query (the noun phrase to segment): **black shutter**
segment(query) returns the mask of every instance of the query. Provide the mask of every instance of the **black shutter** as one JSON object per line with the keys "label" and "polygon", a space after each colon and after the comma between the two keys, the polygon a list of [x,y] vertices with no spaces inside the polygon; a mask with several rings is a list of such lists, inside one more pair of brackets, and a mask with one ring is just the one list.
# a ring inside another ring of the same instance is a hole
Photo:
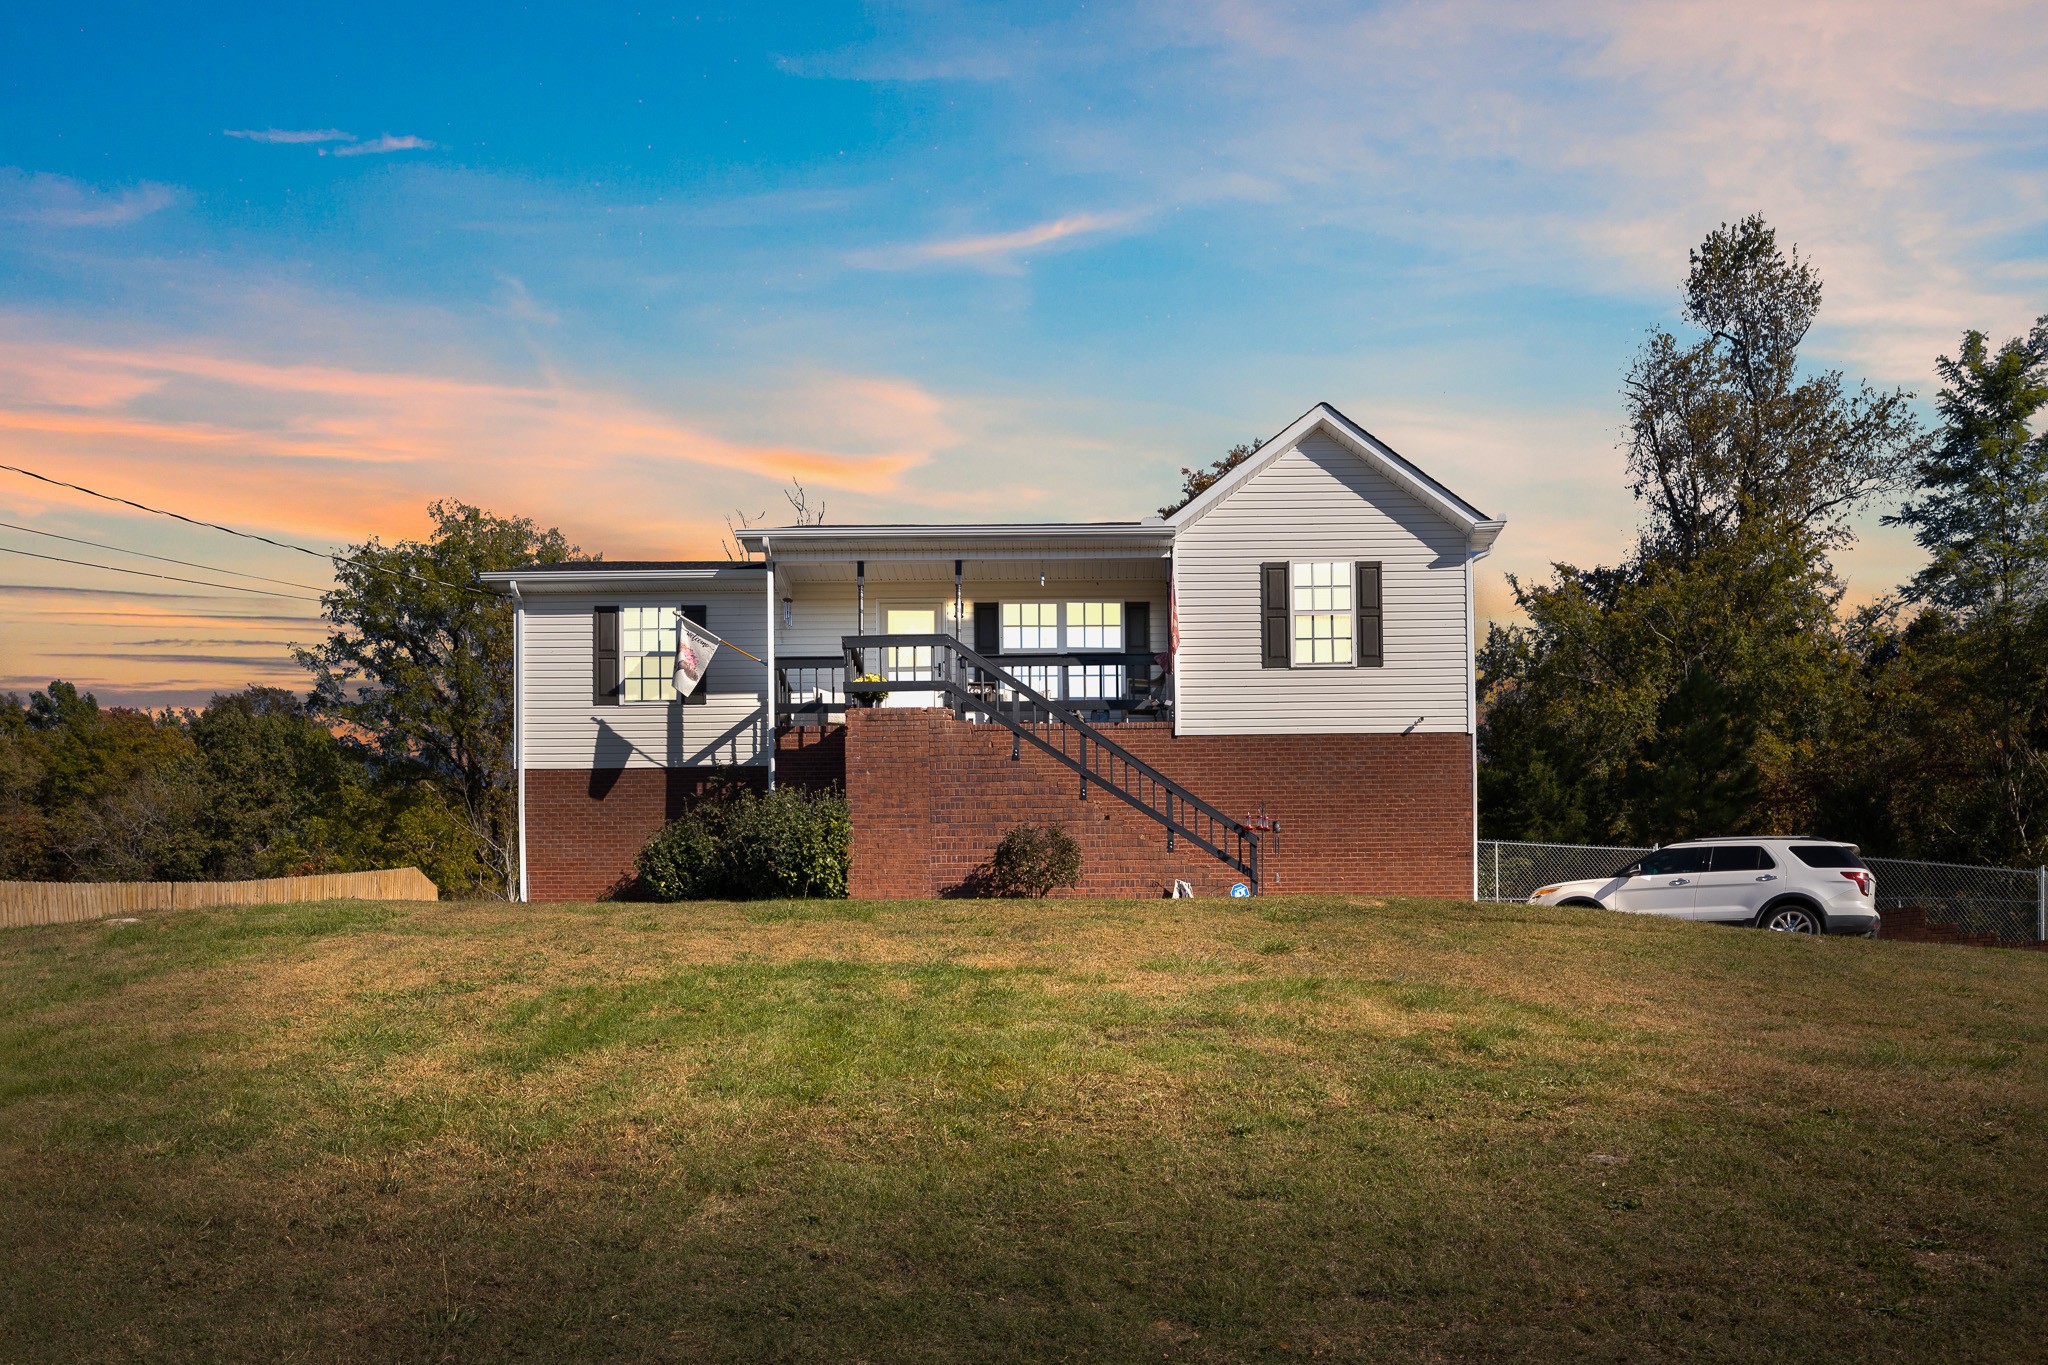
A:
{"label": "black shutter", "polygon": [[1151,655],[1149,602],[1126,602],[1123,606],[1125,653]]}
{"label": "black shutter", "polygon": [[1356,658],[1359,667],[1381,667],[1384,662],[1382,588],[1381,564],[1376,562],[1361,562],[1356,565]]}
{"label": "black shutter", "polygon": [[1263,563],[1260,568],[1262,640],[1261,664],[1267,668],[1285,668],[1290,666],[1290,641],[1288,599],[1288,564],[1281,563]]}
{"label": "black shutter", "polygon": [[974,604],[973,648],[975,652],[986,657],[998,655],[1001,651],[1000,602],[978,602]]}
{"label": "black shutter", "polygon": [[[692,693],[679,698],[684,705],[700,705],[708,703],[709,690],[708,673]],[[702,605],[684,605],[680,609],[684,618],[708,629],[708,608]]]}
{"label": "black shutter", "polygon": [[593,703],[597,705],[618,705],[621,701],[621,677],[620,608],[616,606],[600,606],[593,609]]}

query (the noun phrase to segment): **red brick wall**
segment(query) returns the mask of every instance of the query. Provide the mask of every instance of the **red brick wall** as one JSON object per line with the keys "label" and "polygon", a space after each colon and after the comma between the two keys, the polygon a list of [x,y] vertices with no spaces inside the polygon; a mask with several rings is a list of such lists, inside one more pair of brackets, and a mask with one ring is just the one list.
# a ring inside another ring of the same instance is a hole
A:
{"label": "red brick wall", "polygon": [[[854,828],[851,894],[865,899],[959,894],[1008,828],[1026,822],[1059,824],[1077,836],[1083,853],[1082,896],[1160,896],[1175,877],[1189,881],[1200,894],[1224,894],[1238,874],[1184,841],[1169,855],[1162,828],[1100,789],[1078,800],[1079,777],[1026,745],[1020,762],[1010,761],[1011,736],[998,726],[958,722],[943,710],[880,708],[849,713],[844,769]],[[1116,742],[1229,815],[1246,818],[1263,808],[1282,828],[1267,840],[1267,891],[1343,891],[1469,897],[1472,873],[1471,743],[1466,735],[1173,736],[1168,725],[1116,726]]]}
{"label": "red brick wall", "polygon": [[[530,770],[525,774],[528,898],[541,901],[598,899],[616,894],[629,883],[634,858],[649,837],[681,812],[718,770],[710,768]],[[787,784],[819,789],[844,785],[845,735],[841,727],[792,729],[778,737],[778,779]]]}

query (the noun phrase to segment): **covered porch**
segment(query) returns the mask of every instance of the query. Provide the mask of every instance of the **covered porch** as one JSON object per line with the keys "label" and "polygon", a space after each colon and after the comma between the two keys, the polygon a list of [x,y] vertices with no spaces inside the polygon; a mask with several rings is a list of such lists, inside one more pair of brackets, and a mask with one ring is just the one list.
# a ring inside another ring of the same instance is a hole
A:
{"label": "covered porch", "polygon": [[[772,657],[777,727],[843,720],[850,680],[871,676],[891,685],[878,704],[893,707],[939,705],[936,695],[916,684],[936,680],[934,648],[896,637],[945,636],[986,659],[1023,686],[1097,724],[1171,720],[1174,693],[1169,667],[1170,532],[1157,521],[1030,527],[804,527],[742,533],[741,541],[767,560],[775,635]],[[998,700],[1011,701],[1010,687],[995,670],[975,670],[974,685]]]}

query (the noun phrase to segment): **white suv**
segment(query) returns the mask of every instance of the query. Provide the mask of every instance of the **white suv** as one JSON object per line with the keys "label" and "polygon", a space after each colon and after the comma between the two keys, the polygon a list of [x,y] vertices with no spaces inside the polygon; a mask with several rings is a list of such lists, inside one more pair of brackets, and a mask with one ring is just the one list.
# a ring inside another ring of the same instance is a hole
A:
{"label": "white suv", "polygon": [[1855,845],[1800,836],[1701,839],[1665,846],[1634,860],[1609,878],[1558,883],[1541,887],[1529,900],[1530,904],[1586,906],[1696,920],[1748,924],[1781,932],[1876,935],[1879,919],[1875,906],[1875,881]]}

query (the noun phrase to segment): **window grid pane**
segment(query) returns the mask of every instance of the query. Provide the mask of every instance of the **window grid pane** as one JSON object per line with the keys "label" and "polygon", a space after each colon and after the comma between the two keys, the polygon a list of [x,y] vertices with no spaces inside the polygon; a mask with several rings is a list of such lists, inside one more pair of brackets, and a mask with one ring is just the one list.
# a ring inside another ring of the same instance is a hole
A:
{"label": "window grid pane", "polygon": [[1002,603],[1002,647],[1005,651],[1054,650],[1058,649],[1058,605],[1054,603],[1007,603]]}
{"label": "window grid pane", "polygon": [[1070,602],[1066,604],[1065,637],[1067,650],[1122,650],[1123,644],[1122,602]]}
{"label": "window grid pane", "polygon": [[676,698],[673,676],[676,660],[677,640],[676,609],[672,607],[622,607],[621,611],[622,677],[622,700],[629,702],[668,702]]}
{"label": "window grid pane", "polygon": [[1354,663],[1352,564],[1344,561],[1295,562],[1292,566],[1294,665],[1348,665]]}

